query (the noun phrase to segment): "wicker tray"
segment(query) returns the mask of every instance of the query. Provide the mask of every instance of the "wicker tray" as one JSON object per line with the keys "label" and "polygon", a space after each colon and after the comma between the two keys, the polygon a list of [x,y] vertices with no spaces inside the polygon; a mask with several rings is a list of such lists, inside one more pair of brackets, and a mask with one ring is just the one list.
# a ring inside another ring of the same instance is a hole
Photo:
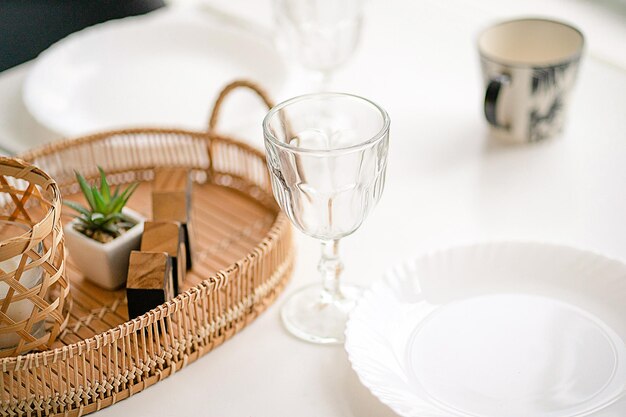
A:
{"label": "wicker tray", "polygon": [[191,168],[194,181],[192,207],[196,233],[196,256],[193,269],[187,276],[188,289],[173,300],[132,321],[127,321],[128,316],[124,290],[112,292],[100,289],[84,279],[73,265],[70,254],[68,264],[73,303],[69,323],[51,350],[6,358],[0,361],[3,374],[0,380],[0,415],[48,415],[80,416],[111,405],[136,393],[174,373],[225,341],[248,324],[273,301],[291,275],[293,252],[290,226],[275,204],[263,154],[247,145],[214,133],[221,101],[234,87],[251,87],[270,105],[265,95],[253,85],[245,82],[236,82],[226,88],[216,102],[208,132],[156,129],[114,131],[50,145],[23,155],[56,179],[65,197],[73,198],[79,194],[73,173],[74,169],[95,178],[94,166],[101,165],[114,183],[128,183],[136,180],[142,183],[129,205],[146,216],[150,215],[150,188],[155,166],[183,166]]}

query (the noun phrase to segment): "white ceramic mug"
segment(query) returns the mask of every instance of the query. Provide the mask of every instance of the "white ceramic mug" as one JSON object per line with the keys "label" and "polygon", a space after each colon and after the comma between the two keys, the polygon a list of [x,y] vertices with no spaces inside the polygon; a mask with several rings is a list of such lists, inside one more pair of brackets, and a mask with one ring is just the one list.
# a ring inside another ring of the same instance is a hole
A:
{"label": "white ceramic mug", "polygon": [[526,18],[499,23],[488,28],[479,35],[478,44],[485,87],[484,112],[492,133],[497,138],[513,142],[532,142],[553,136],[561,131],[567,102],[575,80],[585,38],[580,31],[573,27],[560,22],[538,18]]}

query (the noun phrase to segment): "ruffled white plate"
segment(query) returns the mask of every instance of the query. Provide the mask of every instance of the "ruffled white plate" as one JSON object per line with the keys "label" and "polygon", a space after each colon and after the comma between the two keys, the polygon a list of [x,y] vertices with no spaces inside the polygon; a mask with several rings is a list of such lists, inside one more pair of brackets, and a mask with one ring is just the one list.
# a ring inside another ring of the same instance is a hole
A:
{"label": "ruffled white plate", "polygon": [[221,22],[208,14],[192,9],[164,9],[145,15],[106,22],[73,34],[53,45],[37,59],[24,84],[23,97],[26,107],[38,122],[59,133],[68,136],[80,135],[101,130],[141,125],[171,126],[198,129],[206,127],[209,110],[218,91],[227,83],[236,78],[247,78],[258,82],[275,95],[282,84],[286,73],[284,64],[269,40]]}
{"label": "ruffled white plate", "polygon": [[353,366],[363,383],[381,400],[403,417],[539,417],[626,416],[625,384],[626,378],[626,264],[592,253],[563,246],[528,243],[503,243],[460,247],[420,257],[394,269],[384,278],[373,285],[352,314],[347,327],[346,348]]}

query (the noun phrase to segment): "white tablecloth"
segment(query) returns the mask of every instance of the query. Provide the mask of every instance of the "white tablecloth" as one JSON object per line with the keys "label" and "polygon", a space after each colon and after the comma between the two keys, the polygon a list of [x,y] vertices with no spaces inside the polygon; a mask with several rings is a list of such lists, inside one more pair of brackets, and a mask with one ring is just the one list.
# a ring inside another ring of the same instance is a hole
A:
{"label": "white tablecloth", "polygon": [[[517,239],[559,242],[594,250],[626,260],[626,27],[624,14],[614,13],[614,8],[625,7],[620,1],[580,2],[564,0],[515,2],[490,0],[413,1],[371,0],[367,5],[367,18],[361,45],[353,60],[336,75],[335,87],[371,98],[388,109],[392,122],[387,188],[379,205],[360,230],[343,242],[346,280],[367,285],[390,266],[406,257],[453,244],[498,239]],[[315,346],[293,338],[280,326],[279,308],[284,296],[252,325],[200,360],[153,387],[96,415],[101,416],[296,416],[301,417],[390,416],[394,415],[360,384],[340,346]],[[494,18],[543,13],[577,23],[587,35],[589,47],[581,68],[564,135],[532,146],[503,146],[488,140],[481,112],[482,88],[474,43],[477,32]],[[0,74],[0,143],[19,150],[56,136],[33,122],[19,101],[20,85],[30,63]],[[296,271],[287,293],[316,280],[317,243],[298,235],[299,254]],[[267,25],[271,24],[268,1],[235,0],[221,5]],[[293,84],[283,97],[299,89]],[[259,131],[255,144],[262,144]]]}

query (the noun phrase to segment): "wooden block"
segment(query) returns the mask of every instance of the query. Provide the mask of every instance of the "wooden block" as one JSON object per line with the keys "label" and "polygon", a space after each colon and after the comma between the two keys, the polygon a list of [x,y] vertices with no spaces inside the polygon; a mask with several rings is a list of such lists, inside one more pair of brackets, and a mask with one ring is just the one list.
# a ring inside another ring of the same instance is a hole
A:
{"label": "wooden block", "polygon": [[153,220],[158,221],[177,221],[183,223],[188,223],[190,216],[190,212],[191,206],[189,197],[185,191],[152,191],[152,206]]}
{"label": "wooden block", "polygon": [[149,221],[144,222],[144,229],[141,244],[141,251],[156,252],[165,252],[170,256],[172,263],[174,291],[174,295],[178,295],[182,291],[186,273],[186,257],[185,230],[179,222],[167,222],[161,221],[157,222]]}
{"label": "wooden block", "polygon": [[190,170],[186,168],[157,168],[155,171],[155,176],[152,189],[153,197],[152,205],[153,211],[153,220],[178,221],[182,223],[188,223],[191,209],[192,182],[190,175]]}
{"label": "wooden block", "polygon": [[191,205],[188,194],[178,191],[155,192],[152,193],[152,209],[154,221],[174,221],[180,223],[184,231],[184,236],[186,255],[186,269],[192,269],[193,247],[193,239],[191,213],[190,209]]}
{"label": "wooden block", "polygon": [[192,184],[190,177],[189,170],[185,168],[160,168],[155,170],[155,178],[153,183],[152,200],[152,208],[153,220],[158,221],[173,221],[180,222],[184,231],[185,243],[185,257],[186,269],[191,269],[193,262],[193,229],[191,217],[191,206]]}
{"label": "wooden block", "polygon": [[132,251],[130,255],[128,277],[126,286],[128,305],[129,319],[135,318],[154,308],[170,299],[174,296],[173,285],[172,267],[171,260],[167,253],[163,252],[152,252]]}
{"label": "wooden block", "polygon": [[180,167],[167,167],[165,168],[159,168],[155,169],[155,177],[153,183],[153,191],[184,191],[191,194],[192,181],[191,183],[190,171],[188,168]]}

